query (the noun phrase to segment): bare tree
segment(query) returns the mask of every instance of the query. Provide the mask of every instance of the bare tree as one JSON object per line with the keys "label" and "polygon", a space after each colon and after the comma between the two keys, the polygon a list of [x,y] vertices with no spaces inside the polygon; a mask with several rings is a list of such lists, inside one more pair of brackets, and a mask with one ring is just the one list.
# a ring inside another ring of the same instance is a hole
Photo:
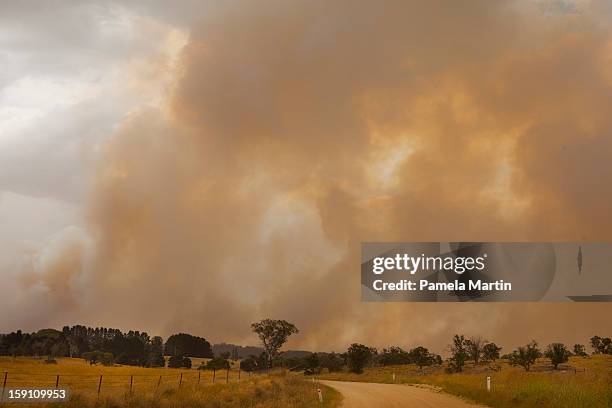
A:
{"label": "bare tree", "polygon": [[467,351],[470,358],[474,361],[475,365],[479,365],[480,358],[483,352],[483,349],[487,341],[478,335],[477,337],[472,337],[466,341]]}

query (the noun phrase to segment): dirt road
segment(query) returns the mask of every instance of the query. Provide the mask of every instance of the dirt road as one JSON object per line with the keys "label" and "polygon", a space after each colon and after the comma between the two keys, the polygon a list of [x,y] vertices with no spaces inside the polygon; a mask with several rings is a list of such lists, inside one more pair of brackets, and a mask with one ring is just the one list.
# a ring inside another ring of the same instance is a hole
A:
{"label": "dirt road", "polygon": [[442,393],[438,393],[432,390],[406,385],[332,381],[321,381],[319,382],[334,388],[344,396],[342,408],[454,408],[466,408],[483,407],[467,403],[458,398]]}

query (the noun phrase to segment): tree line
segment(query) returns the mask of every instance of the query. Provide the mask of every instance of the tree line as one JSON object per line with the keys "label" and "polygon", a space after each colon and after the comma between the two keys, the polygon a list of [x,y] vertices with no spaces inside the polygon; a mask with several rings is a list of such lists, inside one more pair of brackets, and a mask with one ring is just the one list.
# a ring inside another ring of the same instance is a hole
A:
{"label": "tree line", "polygon": [[[253,355],[241,361],[241,369],[248,371],[267,369],[276,366],[286,367],[291,370],[302,371],[306,374],[316,374],[327,368],[328,372],[341,371],[346,367],[349,371],[357,374],[362,373],[367,366],[403,365],[412,364],[422,368],[428,366],[445,364],[443,358],[422,346],[417,346],[407,351],[397,346],[385,348],[380,353],[376,348],[357,343],[352,344],[345,353],[312,353],[301,358],[284,358],[279,351],[281,347],[293,333],[297,333],[298,329],[289,322],[266,319],[252,325],[253,331],[258,334],[265,350],[258,356]],[[509,361],[511,365],[520,366],[529,371],[538,358],[545,357],[549,359],[553,368],[557,369],[560,364],[567,362],[571,355],[583,357],[589,356],[583,344],[574,344],[572,349],[561,343],[551,343],[541,350],[535,340],[506,354],[501,356],[502,347],[481,337],[467,338],[463,335],[455,335],[447,349],[450,354],[446,361],[446,371],[451,372],[461,372],[469,360],[475,365],[492,362],[501,358]],[[593,354],[612,354],[612,340],[607,337],[593,336],[590,340]]]}
{"label": "tree line", "polygon": [[[552,343],[541,349],[536,341],[532,341],[526,345],[518,347],[510,353],[504,355],[500,355],[502,348],[496,344],[479,337],[467,338],[463,335],[455,335],[447,349],[451,353],[446,362],[446,372],[462,372],[467,362],[471,362],[475,365],[493,362],[501,358],[509,361],[511,365],[520,366],[529,371],[538,358],[544,357],[549,359],[553,368],[557,369],[560,364],[567,362],[570,356],[587,357],[586,347],[581,344],[574,344],[571,350],[562,343]],[[340,355],[344,360],[344,364],[352,373],[362,373],[365,366],[379,366],[412,364],[416,365],[421,369],[426,366],[441,365],[445,362],[440,355],[430,353],[425,347],[419,346],[407,351],[399,347],[391,347],[378,353],[376,348],[366,346],[362,344],[352,344],[345,353]],[[612,340],[607,337],[593,336],[590,340],[593,354],[607,354],[612,355]],[[318,368],[324,368],[323,364]]]}
{"label": "tree line", "polygon": [[[585,345],[575,343],[571,349],[561,343],[551,343],[541,350],[537,342],[533,341],[501,356],[501,347],[480,337],[467,338],[463,335],[455,335],[447,349],[450,355],[446,360],[422,346],[405,350],[397,346],[384,348],[379,352],[376,348],[357,343],[352,344],[344,353],[310,353],[303,357],[287,358],[280,350],[291,335],[299,332],[296,326],[284,320],[264,319],[251,325],[252,331],[258,335],[264,350],[258,355],[252,355],[240,361],[240,368],[245,371],[257,371],[280,367],[315,375],[325,369],[331,372],[347,369],[354,373],[362,373],[365,367],[414,364],[420,368],[447,363],[446,370],[450,372],[461,372],[469,360],[475,365],[506,359],[513,365],[521,366],[528,372],[539,357],[547,357],[555,369],[574,355],[584,357],[588,355]],[[33,333],[24,333],[20,330],[0,336],[0,355],[27,356],[49,356],[49,362],[55,357],[81,357],[93,364],[98,363],[107,365],[118,364],[152,367],[162,367],[166,365],[164,355],[169,356],[168,368],[191,368],[192,363],[189,357],[210,358],[199,369],[229,369],[231,353],[227,352],[215,357],[209,342],[203,338],[184,333],[173,334],[164,342],[160,336],[150,337],[146,332],[130,331],[124,333],[118,329],[100,327],[94,328],[78,325],[73,327],[65,326],[62,330],[46,329]],[[593,354],[612,354],[612,340],[608,337],[593,336],[590,341]]]}
{"label": "tree line", "polygon": [[[131,330],[125,333],[118,329],[101,327],[92,328],[80,325],[62,327],[62,330],[46,329],[31,333],[25,333],[20,330],[6,334],[0,336],[0,355],[25,356],[49,356],[48,360],[52,361],[54,357],[70,357],[83,358],[93,364],[98,363],[107,365],[118,364],[151,367],[163,367],[165,363],[164,355],[175,357],[189,356],[194,357],[213,358],[211,344],[203,338],[183,333],[175,334],[169,337],[165,343],[160,336],[151,337],[145,332]],[[171,363],[176,364],[175,358]]]}

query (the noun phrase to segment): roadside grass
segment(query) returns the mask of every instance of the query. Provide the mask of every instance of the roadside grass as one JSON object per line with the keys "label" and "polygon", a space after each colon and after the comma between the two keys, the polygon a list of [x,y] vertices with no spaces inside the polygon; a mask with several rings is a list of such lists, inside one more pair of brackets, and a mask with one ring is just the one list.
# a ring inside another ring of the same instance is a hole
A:
{"label": "roadside grass", "polygon": [[[157,395],[149,394],[135,396],[109,397],[99,400],[79,394],[73,396],[68,403],[61,403],[49,404],[48,407],[59,408],[204,408],[241,408],[246,407],[269,408],[309,408],[316,407],[333,408],[338,407],[341,399],[339,394],[334,390],[328,387],[323,387],[324,403],[320,405],[316,390],[311,383],[295,376],[271,376],[249,380],[241,383],[217,384],[204,387],[195,387],[191,386],[180,389],[169,389]],[[32,407],[41,406],[35,403]]]}
{"label": "roadside grass", "polygon": [[[483,366],[466,368],[465,372],[451,374],[445,373],[442,367],[433,368],[423,371],[413,366],[401,366],[369,368],[361,375],[346,373],[321,374],[320,379],[369,382],[418,384],[427,384],[439,387],[446,392],[496,408],[532,407],[557,408],[581,408],[612,407],[612,356],[599,355],[586,358],[572,357],[569,364],[556,371],[549,370],[548,364],[543,359],[534,367],[532,372],[526,372],[521,368],[511,366],[505,362],[500,362],[498,366],[500,370],[496,371]],[[491,376],[492,389],[490,393],[486,389],[486,376]],[[392,379],[395,372],[395,381]]]}
{"label": "roadside grass", "polygon": [[[302,377],[293,374],[249,375],[243,372],[240,382],[235,371],[226,384],[226,371],[217,372],[217,382],[212,384],[212,373],[207,371],[121,366],[108,367],[85,364],[82,359],[58,358],[58,364],[43,364],[41,359],[20,357],[16,358],[0,357],[0,383],[8,371],[7,388],[55,388],[56,375],[60,375],[59,388],[67,387],[71,393],[69,402],[45,403],[2,403],[2,407],[111,408],[236,408],[241,407],[263,408],[316,407],[333,408],[340,405],[341,395],[331,388],[313,383]],[[97,390],[99,375],[103,375],[102,391],[98,399]],[[317,388],[322,388],[324,403],[319,403]],[[133,375],[133,387],[130,393],[129,382]],[[161,375],[163,380],[158,388],[156,385]],[[183,381],[179,387],[178,382],[182,373]],[[200,375],[200,385],[196,382]]]}

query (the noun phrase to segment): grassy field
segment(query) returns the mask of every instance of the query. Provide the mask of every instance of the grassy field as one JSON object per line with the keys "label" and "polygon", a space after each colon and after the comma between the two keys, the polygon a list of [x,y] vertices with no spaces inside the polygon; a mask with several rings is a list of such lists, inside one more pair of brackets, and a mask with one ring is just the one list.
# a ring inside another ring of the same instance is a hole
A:
{"label": "grassy field", "polygon": [[[547,363],[543,360],[533,368],[533,372],[525,372],[522,368],[512,367],[503,361],[498,363],[500,371],[495,371],[485,366],[468,367],[464,373],[451,374],[445,373],[443,368],[432,368],[421,371],[416,366],[401,366],[369,368],[363,374],[337,373],[320,375],[321,379],[370,382],[393,383],[429,384],[440,388],[446,392],[497,408],[523,407],[554,408],[583,408],[612,407],[612,356],[599,355],[586,358],[571,358],[570,362],[557,371],[551,371]],[[492,392],[486,392],[486,376],[491,376]]]}
{"label": "grassy field", "polygon": [[[256,407],[260,408],[273,407],[311,407],[320,406],[315,384],[294,375],[249,375],[242,371],[239,381],[237,370],[230,371],[229,382],[224,371],[218,371],[213,385],[212,372],[192,369],[145,368],[125,366],[107,367],[87,364],[81,359],[59,359],[57,364],[44,364],[42,360],[31,358],[10,358],[0,357],[0,386],[7,372],[7,388],[54,388],[59,374],[59,388],[68,388],[72,395],[69,403],[43,404],[31,404],[36,407],[103,407],[107,408],[140,407],[164,408],[199,407]],[[324,398],[323,407],[329,408],[337,406],[340,400],[339,394],[330,388],[322,387]],[[102,381],[100,396],[96,395],[101,375]],[[24,403],[15,403],[2,405],[25,407]],[[132,384],[130,393],[130,380]]]}

